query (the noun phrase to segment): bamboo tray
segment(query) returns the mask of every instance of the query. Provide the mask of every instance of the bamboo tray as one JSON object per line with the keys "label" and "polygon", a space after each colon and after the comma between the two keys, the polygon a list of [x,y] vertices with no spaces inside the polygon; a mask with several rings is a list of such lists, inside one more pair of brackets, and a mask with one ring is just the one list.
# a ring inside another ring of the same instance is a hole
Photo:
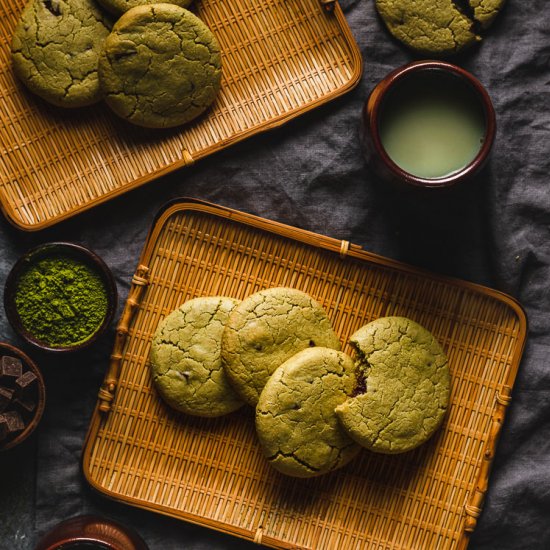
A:
{"label": "bamboo tray", "polygon": [[245,138],[279,125],[350,90],[358,83],[362,68],[361,55],[339,6],[334,0],[202,0],[195,3],[197,13],[213,31],[220,42],[223,66],[222,89],[214,106],[194,123],[176,129],[155,131],[139,128],[119,119],[103,104],[79,110],[64,110],[50,105],[26,91],[13,75],[10,60],[11,37],[25,0],[0,0],[0,205],[8,220],[23,230],[37,230],[47,227],[147,182],[161,175],[194,162]]}
{"label": "bamboo tray", "polygon": [[[360,247],[225,208],[189,199],[174,202],[159,214],[148,237],[118,330],[111,362],[92,419],[83,454],[83,471],[92,487],[111,498],[279,548],[402,548],[428,549],[465,548],[479,516],[500,429],[511,394],[526,335],[526,318],[520,306],[511,298],[488,288],[435,275],[363,251]],[[452,375],[451,405],[444,426],[427,444],[405,455],[385,456],[362,452],[359,458],[341,470],[310,480],[289,479],[273,470],[262,457],[255,438],[251,408],[219,419],[196,419],[173,412],[155,395],[148,367],[149,342],[160,320],[185,300],[204,295],[225,295],[241,299],[260,289],[281,285],[302,289],[323,303],[342,341],[363,324],[386,314],[412,317],[434,333],[447,352]]]}

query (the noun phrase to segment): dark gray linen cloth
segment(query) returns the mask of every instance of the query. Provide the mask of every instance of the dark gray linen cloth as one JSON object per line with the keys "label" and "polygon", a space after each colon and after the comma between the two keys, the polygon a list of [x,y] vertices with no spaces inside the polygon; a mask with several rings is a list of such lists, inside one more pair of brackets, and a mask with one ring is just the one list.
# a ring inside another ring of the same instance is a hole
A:
{"label": "dark gray linen cloth", "polygon": [[[25,235],[0,220],[0,284],[18,256],[31,246],[51,240],[75,240],[96,250],[114,271],[120,294],[119,313],[148,230],[157,209],[169,199],[184,195],[203,199],[362,245],[367,250],[442,273],[498,288],[518,298],[529,313],[529,339],[498,448],[484,510],[471,543],[471,549],[550,549],[550,164],[550,18],[546,0],[509,1],[482,44],[454,61],[474,73],[490,91],[497,112],[498,132],[489,167],[474,183],[450,200],[422,201],[385,192],[364,162],[358,138],[360,110],[370,90],[387,72],[415,58],[388,35],[376,14],[373,0],[345,0],[342,4],[364,58],[364,76],[354,91],[275,130],[240,144],[39,234]],[[79,460],[85,435],[112,344],[114,329],[92,352],[73,358],[50,358],[28,350],[43,368],[47,381],[48,405],[39,433],[27,446],[0,458],[0,549],[30,549],[39,537],[59,521],[78,514],[92,512],[115,518],[138,529],[152,550],[252,548],[256,546],[225,535],[110,501],[93,493],[82,478]],[[0,320],[0,339],[24,347],[2,316]]]}

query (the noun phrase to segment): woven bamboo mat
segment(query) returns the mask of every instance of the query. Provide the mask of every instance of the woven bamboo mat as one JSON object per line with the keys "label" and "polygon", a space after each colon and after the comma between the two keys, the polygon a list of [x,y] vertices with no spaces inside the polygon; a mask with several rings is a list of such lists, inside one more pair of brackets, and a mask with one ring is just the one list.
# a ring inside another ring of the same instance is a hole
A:
{"label": "woven bamboo mat", "polygon": [[[197,201],[179,201],[168,207],[157,219],[146,244],[119,327],[115,349],[89,431],[83,457],[84,475],[95,489],[115,499],[280,548],[464,548],[479,515],[498,436],[516,374],[526,335],[526,320],[521,308],[510,297],[469,283],[442,278],[365,252],[356,246]],[[290,479],[274,471],[262,457],[255,438],[251,408],[220,419],[197,419],[171,412],[156,395],[148,370],[149,343],[161,318],[189,298],[208,295],[224,295],[242,299],[256,290],[281,285],[302,289],[323,303],[343,343],[360,326],[383,315],[405,315],[419,322],[435,334],[448,354],[452,377],[451,406],[443,428],[425,445],[405,455],[383,456],[366,452],[342,470],[311,480]]]}
{"label": "woven bamboo mat", "polygon": [[119,119],[104,105],[69,111],[52,106],[26,91],[12,73],[10,57],[11,37],[25,0],[0,0],[0,204],[8,219],[21,229],[36,230],[44,228],[138,186],[160,175],[189,164],[245,138],[283,123],[304,112],[341,95],[358,83],[362,67],[360,53],[339,6],[329,11],[321,0],[201,0],[195,3],[197,15],[206,22],[221,43],[223,68],[222,89],[214,106],[196,122],[176,129],[154,131],[133,126]]}

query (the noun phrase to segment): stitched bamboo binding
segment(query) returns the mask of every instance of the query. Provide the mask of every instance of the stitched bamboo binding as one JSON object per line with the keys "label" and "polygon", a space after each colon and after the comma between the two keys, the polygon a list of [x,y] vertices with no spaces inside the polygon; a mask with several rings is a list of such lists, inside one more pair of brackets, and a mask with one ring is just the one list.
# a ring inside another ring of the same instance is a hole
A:
{"label": "stitched bamboo binding", "polygon": [[[185,199],[170,206],[157,218],[139,262],[150,267],[149,280],[130,326],[120,365],[117,389],[108,416],[95,411],[83,456],[84,475],[95,489],[120,501],[193,522],[278,548],[320,548],[465,549],[481,506],[500,429],[519,363],[526,333],[525,315],[515,301],[493,290],[427,273],[362,251],[360,247],[231,210]],[[270,468],[259,450],[253,426],[253,411],[244,409],[221,419],[197,419],[174,413],[160,401],[151,382],[148,360],[151,338],[161,319],[187,299],[208,295],[224,295],[241,299],[259,289],[281,285],[306,290],[325,307],[343,344],[360,325],[384,315],[408,315],[432,331],[447,352],[452,377],[451,404],[442,428],[428,443],[405,455],[387,456],[365,452],[343,470],[312,480],[287,479]],[[339,256],[346,248],[345,261]]]}
{"label": "stitched bamboo binding", "polygon": [[132,279],[132,283],[126,303],[121,318],[117,327],[114,347],[110,359],[109,367],[103,383],[98,395],[99,399],[98,409],[103,413],[108,413],[111,408],[111,404],[114,398],[119,376],[121,360],[123,356],[123,350],[127,337],[132,318],[139,306],[143,292],[148,283],[148,273],[149,269],[144,265],[140,265]]}
{"label": "stitched bamboo binding", "polygon": [[488,486],[490,472],[506,411],[511,401],[511,387],[505,385],[500,392],[497,391],[495,399],[496,404],[493,418],[483,457],[483,461],[481,465],[477,482],[473,493],[468,504],[465,507],[466,517],[464,529],[468,533],[472,533],[477,525],[477,521],[481,513],[483,503]]}

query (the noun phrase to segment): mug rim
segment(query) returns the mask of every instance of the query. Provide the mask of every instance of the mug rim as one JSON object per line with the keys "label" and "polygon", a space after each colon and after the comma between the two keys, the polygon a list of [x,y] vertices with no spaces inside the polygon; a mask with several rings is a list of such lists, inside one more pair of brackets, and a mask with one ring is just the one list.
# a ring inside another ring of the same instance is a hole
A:
{"label": "mug rim", "polygon": [[[388,74],[374,89],[364,107],[364,116],[370,123],[372,141],[377,153],[392,175],[414,187],[433,189],[438,188],[448,188],[472,176],[485,162],[492,148],[496,132],[496,114],[488,92],[478,79],[461,67],[444,61],[434,60],[425,60],[410,63],[396,69]],[[475,95],[478,99],[484,115],[485,125],[484,141],[477,154],[470,162],[460,169],[448,175],[437,178],[426,178],[412,174],[403,169],[390,158],[382,143],[380,135],[380,120],[385,99],[406,77],[425,71],[440,71],[458,78],[470,85]]]}

